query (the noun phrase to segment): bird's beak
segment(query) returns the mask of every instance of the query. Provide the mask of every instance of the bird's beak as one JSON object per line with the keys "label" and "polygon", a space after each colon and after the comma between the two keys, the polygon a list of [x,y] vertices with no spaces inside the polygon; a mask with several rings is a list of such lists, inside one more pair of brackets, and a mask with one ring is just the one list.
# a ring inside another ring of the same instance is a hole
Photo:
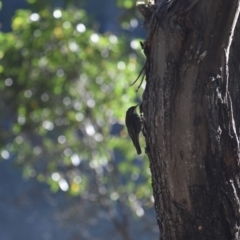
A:
{"label": "bird's beak", "polygon": [[137,104],[134,109],[134,112],[136,112],[136,110],[139,105],[140,104]]}

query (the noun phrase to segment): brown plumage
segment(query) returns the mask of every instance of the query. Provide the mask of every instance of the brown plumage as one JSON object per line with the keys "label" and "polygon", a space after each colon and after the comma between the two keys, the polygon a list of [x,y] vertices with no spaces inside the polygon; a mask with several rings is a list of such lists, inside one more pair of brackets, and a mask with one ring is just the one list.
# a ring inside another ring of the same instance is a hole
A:
{"label": "brown plumage", "polygon": [[142,126],[142,123],[140,118],[136,111],[136,109],[138,105],[130,107],[127,111],[126,114],[125,122],[127,127],[128,133],[137,151],[137,153],[138,155],[142,153],[141,150],[139,142],[139,134],[141,130]]}

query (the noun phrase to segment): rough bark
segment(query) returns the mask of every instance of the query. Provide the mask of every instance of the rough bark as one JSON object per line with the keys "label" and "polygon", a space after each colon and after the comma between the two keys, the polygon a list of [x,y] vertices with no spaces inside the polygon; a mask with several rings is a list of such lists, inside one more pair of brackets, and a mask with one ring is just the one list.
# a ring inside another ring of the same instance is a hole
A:
{"label": "rough bark", "polygon": [[[146,141],[146,152],[149,157],[154,198],[161,238],[165,240],[240,239],[240,205],[239,198],[240,194],[239,171],[239,143],[236,128],[239,129],[240,123],[239,105],[240,101],[240,85],[239,80],[240,74],[238,58],[239,53],[232,52],[229,60],[229,52],[239,11],[239,0],[219,0],[197,1],[178,0],[166,4],[160,3],[154,6],[138,6],[145,18],[145,25],[148,31],[148,36],[143,47],[147,58],[146,69],[146,86],[143,96],[142,108],[144,116],[144,134]],[[238,32],[232,46],[239,51],[240,38]]]}

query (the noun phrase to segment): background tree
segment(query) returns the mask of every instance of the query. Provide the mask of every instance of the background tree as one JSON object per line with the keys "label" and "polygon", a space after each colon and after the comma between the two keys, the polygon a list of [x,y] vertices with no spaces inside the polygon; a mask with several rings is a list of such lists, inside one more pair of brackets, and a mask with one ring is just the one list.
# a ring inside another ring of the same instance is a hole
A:
{"label": "background tree", "polygon": [[[239,142],[238,138],[239,130],[239,56],[238,58],[239,33],[234,34],[235,27],[239,12],[239,1],[183,1],[158,2],[158,6],[147,6],[141,5],[139,8],[146,18],[145,24],[148,30],[148,36],[144,44],[144,50],[147,55],[146,76],[146,86],[143,96],[143,105],[146,145],[146,152],[149,157],[152,176],[152,182],[158,221],[162,239],[239,239],[239,189]],[[233,35],[235,39],[231,55],[230,50]]]}
{"label": "background tree", "polygon": [[[137,64],[141,56],[138,41],[123,35],[119,36],[109,32],[104,34],[99,32],[98,26],[92,17],[88,17],[84,10],[78,9],[69,1],[61,8],[54,5],[55,1],[30,1],[34,4],[27,10],[18,10],[12,21],[12,32],[0,34],[0,108],[2,113],[0,129],[1,133],[1,155],[3,159],[15,158],[15,166],[22,167],[24,177],[33,177],[48,184],[53,192],[62,191],[69,196],[75,196],[78,201],[72,201],[68,208],[62,209],[61,215],[71,215],[71,221],[80,221],[83,228],[88,220],[95,219],[104,211],[120,235],[120,239],[131,239],[133,215],[138,218],[143,217],[149,219],[147,209],[152,206],[152,189],[146,184],[149,178],[148,163],[142,157],[135,159],[135,150],[131,144],[123,125],[126,109],[135,102],[137,96],[134,88],[129,88],[129,84],[135,79],[139,68]],[[134,24],[126,14],[121,22],[125,30],[133,28]],[[151,219],[141,226],[142,231],[139,237],[143,237],[144,227],[151,229]],[[68,217],[66,223],[71,222]]]}

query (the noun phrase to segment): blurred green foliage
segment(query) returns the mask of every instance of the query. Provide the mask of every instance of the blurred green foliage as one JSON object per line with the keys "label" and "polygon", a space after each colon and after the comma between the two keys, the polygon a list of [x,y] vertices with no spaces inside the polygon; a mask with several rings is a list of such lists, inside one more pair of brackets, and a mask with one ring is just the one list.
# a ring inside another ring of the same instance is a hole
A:
{"label": "blurred green foliage", "polygon": [[136,1],[128,0],[118,0],[117,3],[119,7],[124,7],[122,8],[130,9],[134,7],[136,3]]}
{"label": "blurred green foliage", "polygon": [[121,15],[119,18],[119,22],[122,28],[126,30],[132,29],[131,28],[132,26],[136,20],[136,18],[139,19],[143,19],[142,16],[138,10],[136,6],[137,2],[141,2],[142,1],[134,0],[117,0],[117,6],[123,10]]}
{"label": "blurred green foliage", "polygon": [[[129,87],[138,74],[143,57],[138,42],[134,40],[130,42],[123,36],[118,36],[108,33],[102,35],[93,30],[84,10],[69,7],[65,9],[52,9],[45,7],[36,12],[29,10],[18,10],[12,22],[12,33],[0,33],[0,108],[2,113],[1,122],[1,155],[3,159],[14,157],[17,166],[23,166],[24,177],[35,177],[40,181],[47,182],[53,191],[63,190],[73,196],[96,194],[97,201],[108,200],[114,202],[120,200],[131,207],[138,216],[143,216],[142,207],[152,203],[150,199],[152,192],[149,182],[149,162],[141,156],[136,159],[136,152],[128,136],[124,123],[125,113],[128,107],[135,103],[137,96],[141,97],[141,90],[136,94],[136,86]],[[124,6],[133,1],[125,1]],[[141,144],[144,149],[143,138]]]}

